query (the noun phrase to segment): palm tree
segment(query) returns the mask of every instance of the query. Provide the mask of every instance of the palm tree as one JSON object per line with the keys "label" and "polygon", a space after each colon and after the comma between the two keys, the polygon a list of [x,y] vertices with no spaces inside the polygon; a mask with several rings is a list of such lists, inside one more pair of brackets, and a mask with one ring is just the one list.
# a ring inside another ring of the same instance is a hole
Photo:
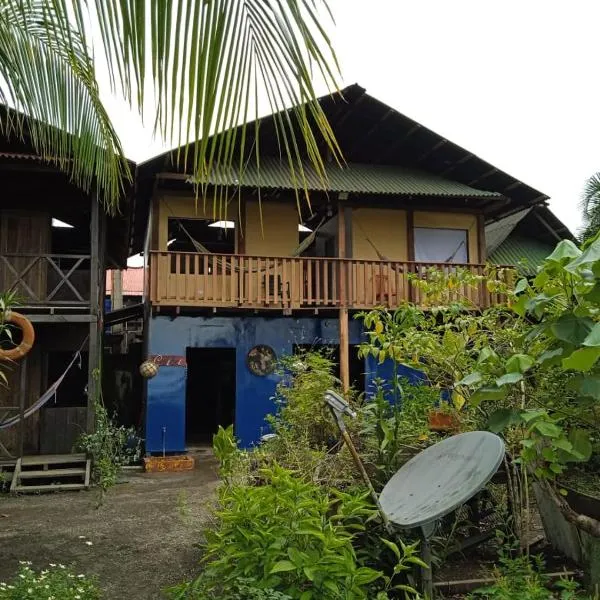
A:
{"label": "palm tree", "polygon": [[[257,96],[265,92],[272,112],[277,113],[275,121],[281,152],[300,188],[305,187],[303,155],[324,180],[323,146],[337,159],[341,156],[335,138],[315,95],[314,79],[320,81],[330,90],[337,89],[338,64],[328,36],[321,22],[329,0],[5,0],[0,5],[0,100],[17,110],[8,112],[1,124],[7,133],[28,135],[38,153],[67,172],[78,185],[88,191],[95,185],[108,210],[115,211],[128,169],[119,139],[100,100],[93,56],[106,58],[112,87],[141,112],[150,95],[156,107],[154,122],[159,136],[184,148],[176,157],[180,161],[192,160],[194,181],[201,187],[215,168],[238,169],[241,183],[244,162],[251,153],[258,160],[258,128],[235,127],[258,116]],[[187,142],[200,139],[189,156]]]}
{"label": "palm tree", "polygon": [[583,241],[595,236],[600,230],[600,172],[591,176],[586,182],[582,196],[582,204],[584,225],[581,236]]}

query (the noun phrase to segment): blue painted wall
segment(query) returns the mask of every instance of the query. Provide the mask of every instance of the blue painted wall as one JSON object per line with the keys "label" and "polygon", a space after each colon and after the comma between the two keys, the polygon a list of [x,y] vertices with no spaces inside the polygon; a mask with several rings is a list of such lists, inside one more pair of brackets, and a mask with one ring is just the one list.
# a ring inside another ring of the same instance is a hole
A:
{"label": "blue painted wall", "polygon": [[394,383],[394,378],[404,378],[414,385],[422,384],[426,381],[426,377],[424,373],[418,370],[402,365],[397,365],[394,371],[394,361],[389,359],[380,364],[373,356],[367,356],[365,362],[366,375],[365,382],[365,391],[367,400],[372,398],[376,392],[377,385],[376,380],[384,380],[383,387],[385,391],[386,398],[389,402],[394,403],[398,400],[398,390]]}
{"label": "blue painted wall", "polygon": [[[280,317],[276,318],[250,317],[179,317],[173,318],[158,316],[148,321],[149,354],[176,355],[185,356],[187,347],[218,348],[236,348],[236,413],[235,432],[243,447],[252,446],[266,430],[265,416],[274,410],[272,399],[278,379],[276,375],[261,377],[253,375],[246,366],[246,357],[249,350],[257,344],[265,344],[271,346],[279,356],[291,353],[294,344],[339,344],[338,319]],[[146,421],[146,451],[152,453],[167,452],[180,452],[185,450],[185,392],[186,368],[162,366],[157,376],[148,381]],[[350,320],[350,344],[358,344],[361,340],[361,323]],[[367,370],[367,390],[372,378],[378,375]]]}

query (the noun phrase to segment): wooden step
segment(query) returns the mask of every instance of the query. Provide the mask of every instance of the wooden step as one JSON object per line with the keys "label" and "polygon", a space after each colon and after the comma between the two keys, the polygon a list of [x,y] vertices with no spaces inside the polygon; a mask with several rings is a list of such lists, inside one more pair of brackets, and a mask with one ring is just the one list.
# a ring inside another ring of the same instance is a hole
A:
{"label": "wooden step", "polygon": [[79,453],[77,454],[55,455],[48,455],[28,456],[21,458],[21,466],[49,465],[52,464],[69,464],[81,462],[85,462],[87,458],[85,454]]}
{"label": "wooden step", "polygon": [[57,484],[22,486],[15,486],[11,491],[18,493],[41,492],[69,491],[86,489],[85,483],[71,483],[69,484]]}
{"label": "wooden step", "polygon": [[63,469],[31,470],[21,470],[19,475],[20,479],[41,478],[59,478],[63,477],[86,476],[86,468],[65,468]]}
{"label": "wooden step", "polygon": [[[90,484],[91,462],[83,453],[74,455],[46,455],[26,457],[17,460],[10,488],[11,493],[24,493],[54,491],[66,491],[88,489]],[[63,483],[40,483],[36,480],[61,479],[59,478],[79,477],[83,478],[83,482]],[[79,467],[68,467],[60,468],[60,465],[75,465],[83,462]],[[23,485],[24,480],[33,480],[33,485]],[[49,469],[47,465],[59,465],[59,468]],[[42,469],[34,468],[42,465]]]}

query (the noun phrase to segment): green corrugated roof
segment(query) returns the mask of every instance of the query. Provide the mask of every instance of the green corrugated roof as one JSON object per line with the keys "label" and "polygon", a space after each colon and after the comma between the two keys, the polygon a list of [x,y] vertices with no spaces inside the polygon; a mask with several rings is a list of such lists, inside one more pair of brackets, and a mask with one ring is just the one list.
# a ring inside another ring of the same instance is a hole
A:
{"label": "green corrugated roof", "polygon": [[[327,165],[328,186],[326,191],[380,195],[461,197],[468,198],[489,198],[502,197],[499,193],[475,189],[467,185],[416,169],[394,166],[359,164],[353,163],[342,168],[336,165]],[[276,159],[262,158],[260,164],[260,171],[255,163],[247,166],[242,178],[242,186],[259,187],[270,189],[290,189],[294,187],[288,164]],[[210,177],[208,183],[215,185],[238,185],[238,172],[232,169],[226,175],[221,171]],[[324,189],[319,178],[311,167],[306,167],[305,171],[308,190],[313,191],[320,191]],[[302,186],[298,180],[297,185]]]}
{"label": "green corrugated roof", "polygon": [[488,259],[491,263],[507,265],[517,265],[519,272],[523,275],[535,275],[538,266],[541,265],[545,258],[551,254],[554,248],[552,244],[547,243],[520,235],[512,234],[499,246],[491,253]]}

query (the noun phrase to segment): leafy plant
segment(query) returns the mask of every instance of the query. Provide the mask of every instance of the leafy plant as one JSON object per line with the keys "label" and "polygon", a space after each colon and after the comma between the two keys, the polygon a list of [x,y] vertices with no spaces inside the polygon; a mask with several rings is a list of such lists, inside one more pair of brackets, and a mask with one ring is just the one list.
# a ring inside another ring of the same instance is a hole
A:
{"label": "leafy plant", "polygon": [[[3,337],[10,342],[12,342],[12,327],[7,322],[6,318],[12,309],[18,302],[18,297],[16,292],[6,292],[0,294],[0,341]],[[8,379],[5,372],[7,368],[6,363],[9,361],[0,361],[0,386],[8,386]]]}
{"label": "leafy plant", "polygon": [[589,597],[581,594],[578,584],[572,580],[564,578],[556,582],[554,589],[550,589],[550,581],[542,573],[544,565],[543,560],[539,557],[532,557],[524,556],[513,558],[501,552],[499,565],[494,574],[495,580],[493,584],[475,591],[469,596],[467,600],[554,600],[584,600]]}
{"label": "leafy plant", "polygon": [[440,401],[438,389],[425,385],[413,385],[403,378],[390,384],[397,388],[398,401],[390,402],[388,396],[388,386],[381,380],[375,381],[376,389],[372,399],[361,406],[359,413],[361,452],[363,460],[374,469],[373,478],[381,488],[405,461],[429,443],[431,433],[428,426],[428,414]]}
{"label": "leafy plant", "polygon": [[599,430],[596,406],[600,396],[600,318],[600,238],[596,237],[582,251],[569,241],[562,241],[546,259],[532,281],[520,280],[516,285],[512,310],[527,326],[514,352],[501,358],[488,347],[488,354],[494,358],[459,382],[475,389],[472,399],[477,405],[490,401],[502,401],[504,405],[490,415],[490,426],[495,431],[519,432],[520,458],[535,474],[537,478],[554,481],[570,464],[589,460],[592,450],[590,434]]}
{"label": "leafy plant", "polygon": [[38,571],[34,570],[29,562],[21,562],[19,570],[15,577],[9,582],[0,582],[0,600],[48,600],[52,599],[69,600],[99,600],[101,595],[95,581],[82,574],[76,575],[63,565],[50,565],[47,569]]}
{"label": "leafy plant", "polygon": [[87,453],[92,458],[93,468],[92,474],[94,482],[100,486],[102,496],[111,487],[117,483],[118,476],[123,466],[136,462],[141,457],[141,446],[134,427],[129,428],[115,425],[115,418],[111,419],[101,401],[96,401],[95,406],[95,413],[96,421],[95,430],[91,433],[82,434],[75,444],[77,450]]}
{"label": "leafy plant", "polygon": [[363,531],[367,523],[377,519],[377,512],[370,502],[367,493],[330,491],[321,486],[301,480],[289,471],[276,465],[262,472],[263,486],[223,486],[220,490],[220,505],[217,529],[207,532],[203,572],[195,582],[178,591],[174,598],[184,598],[194,590],[200,591],[196,598],[220,596],[232,583],[248,577],[255,578],[257,588],[277,590],[294,599],[366,599],[372,591],[382,591],[395,585],[392,578],[420,562],[416,555],[416,546],[403,546],[402,550],[392,542],[386,543],[399,558],[390,577],[381,571],[360,564],[352,543],[358,532]]}
{"label": "leafy plant", "polygon": [[[335,364],[327,352],[308,351],[296,355],[281,357],[278,369],[282,379],[277,386],[275,397],[276,413],[267,417],[274,437],[260,446],[252,455],[261,464],[276,461],[279,465],[291,469],[300,477],[315,482],[338,487],[348,487],[361,479],[345,445],[340,442],[340,433],[324,401],[324,394],[329,388],[341,392],[339,380],[334,375]],[[354,431],[359,424],[348,421],[349,430]],[[352,394],[346,394],[348,401],[356,407]]]}

